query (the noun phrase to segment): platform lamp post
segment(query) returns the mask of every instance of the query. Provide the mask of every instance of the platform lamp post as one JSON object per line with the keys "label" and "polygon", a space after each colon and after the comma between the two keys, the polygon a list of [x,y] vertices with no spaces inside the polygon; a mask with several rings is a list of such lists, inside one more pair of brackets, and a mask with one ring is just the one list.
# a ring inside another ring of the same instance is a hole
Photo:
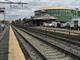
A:
{"label": "platform lamp post", "polygon": [[4,15],[4,21],[5,23],[5,19],[6,15],[5,16],[6,12],[5,14],[5,8],[3,13]]}
{"label": "platform lamp post", "polygon": [[[67,27],[68,31],[67,29],[68,35],[66,33],[67,37],[66,35],[67,39],[69,37],[71,33],[71,29],[70,24],[71,21],[69,19],[69,23],[67,23]],[[73,15],[70,11],[70,16],[72,20],[73,16]],[[70,40],[70,39],[69,38],[69,40]]]}
{"label": "platform lamp post", "polygon": [[[69,30],[68,33],[69,31],[69,35],[70,37],[71,30],[70,23],[67,23],[69,24],[68,28]],[[71,19],[73,18],[73,14],[70,13]],[[70,20],[69,22],[71,22]]]}
{"label": "platform lamp post", "polygon": [[4,25],[5,23],[5,7],[3,11],[4,19],[3,18],[4,21]]}
{"label": "platform lamp post", "polygon": [[[76,9],[76,18],[78,18],[78,13],[79,9],[77,7]],[[78,26],[78,22],[77,25],[78,30],[79,30]]]}

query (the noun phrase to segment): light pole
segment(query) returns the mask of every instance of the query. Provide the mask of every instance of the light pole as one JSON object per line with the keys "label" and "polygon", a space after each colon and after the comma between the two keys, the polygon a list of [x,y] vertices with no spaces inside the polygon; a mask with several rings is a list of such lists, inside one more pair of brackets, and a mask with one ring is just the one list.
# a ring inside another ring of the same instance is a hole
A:
{"label": "light pole", "polygon": [[5,8],[4,10],[4,20],[5,22],[6,13],[5,12]]}
{"label": "light pole", "polygon": [[78,10],[80,9],[76,8],[76,18],[78,22],[77,21],[77,29],[79,30],[78,26],[79,28],[78,24],[79,26],[78,21],[79,22],[77,18],[78,18]]}

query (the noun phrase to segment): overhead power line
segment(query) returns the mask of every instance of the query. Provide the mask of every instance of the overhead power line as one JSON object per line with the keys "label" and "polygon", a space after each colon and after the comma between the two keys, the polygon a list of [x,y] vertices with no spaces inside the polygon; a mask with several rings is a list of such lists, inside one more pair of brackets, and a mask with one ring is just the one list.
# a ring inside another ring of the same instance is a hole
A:
{"label": "overhead power line", "polygon": [[25,2],[14,2],[8,1],[6,2],[0,2],[0,3],[7,4],[29,4]]}

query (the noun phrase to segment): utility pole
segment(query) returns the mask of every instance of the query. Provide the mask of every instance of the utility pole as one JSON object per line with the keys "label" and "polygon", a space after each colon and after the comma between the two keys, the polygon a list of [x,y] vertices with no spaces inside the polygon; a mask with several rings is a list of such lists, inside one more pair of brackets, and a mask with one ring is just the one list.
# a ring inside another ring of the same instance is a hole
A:
{"label": "utility pole", "polygon": [[76,17],[78,17],[78,10],[80,9],[76,8]]}

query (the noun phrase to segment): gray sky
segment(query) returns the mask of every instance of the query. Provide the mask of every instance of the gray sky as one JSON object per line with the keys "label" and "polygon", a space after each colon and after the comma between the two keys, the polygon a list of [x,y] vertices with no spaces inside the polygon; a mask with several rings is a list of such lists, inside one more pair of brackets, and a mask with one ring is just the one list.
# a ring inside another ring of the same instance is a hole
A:
{"label": "gray sky", "polygon": [[[20,18],[29,17],[33,15],[34,15],[34,11],[41,8],[41,7],[52,6],[63,6],[67,7],[76,8],[76,7],[80,8],[80,0],[22,0],[22,2],[25,2],[29,4],[25,5],[24,4],[24,9],[18,9],[10,8],[10,5],[5,4],[4,6],[4,4],[0,4],[0,7],[5,7],[6,9],[6,18],[9,19],[16,19]],[[23,8],[21,6],[23,5],[19,5],[15,4],[17,5],[12,5],[12,7],[16,6],[18,8]],[[20,0],[10,0],[8,1],[19,2],[20,2]],[[4,15],[0,14],[0,18],[3,18],[3,16]],[[7,1],[9,0],[7,0],[0,0],[1,1],[5,1],[3,2]]]}

